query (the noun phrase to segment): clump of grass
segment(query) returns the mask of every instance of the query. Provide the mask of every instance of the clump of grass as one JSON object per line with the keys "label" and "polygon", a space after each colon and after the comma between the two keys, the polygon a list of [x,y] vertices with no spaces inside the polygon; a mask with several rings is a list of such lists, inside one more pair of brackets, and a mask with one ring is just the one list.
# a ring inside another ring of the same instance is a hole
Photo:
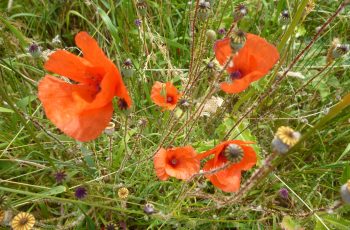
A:
{"label": "clump of grass", "polygon": [[[35,217],[35,226],[45,229],[100,229],[103,225],[130,229],[171,228],[195,229],[199,228],[284,229],[348,229],[350,210],[341,200],[340,187],[350,179],[350,142],[349,55],[329,56],[337,53],[333,50],[349,43],[349,1],[317,1],[313,8],[310,0],[276,1],[244,1],[214,0],[202,7],[203,1],[122,1],[102,0],[70,1],[20,1],[0,1],[0,77],[0,226],[10,226],[12,220],[19,212],[27,212]],[[37,83],[46,75],[43,65],[48,55],[57,49],[65,49],[79,56],[80,52],[75,46],[73,38],[78,31],[88,31],[98,42],[107,55],[124,73],[123,79],[133,99],[133,107],[127,111],[119,110],[116,102],[112,120],[113,128],[92,142],[80,143],[66,136],[47,119],[37,95]],[[205,179],[205,173],[200,173],[187,182],[174,179],[159,181],[155,174],[152,158],[159,148],[190,145],[199,153],[212,148],[222,141],[236,139],[255,142],[254,149],[259,157],[256,169],[243,173],[240,193],[233,194],[222,192]],[[239,94],[230,95],[218,90],[217,84],[228,77],[222,66],[215,62],[213,31],[219,39],[232,33],[236,27],[244,31],[259,35],[278,47],[280,60],[269,74]],[[184,100],[175,110],[162,112],[160,108],[154,105],[150,97],[152,85],[155,81],[171,82],[182,92]],[[301,139],[284,154],[274,153],[271,145],[277,129],[282,126],[289,126],[301,133]],[[33,56],[28,49],[34,43],[40,52]],[[248,14],[240,15],[242,6],[246,7]],[[84,195],[77,198],[77,193],[83,189]]]}

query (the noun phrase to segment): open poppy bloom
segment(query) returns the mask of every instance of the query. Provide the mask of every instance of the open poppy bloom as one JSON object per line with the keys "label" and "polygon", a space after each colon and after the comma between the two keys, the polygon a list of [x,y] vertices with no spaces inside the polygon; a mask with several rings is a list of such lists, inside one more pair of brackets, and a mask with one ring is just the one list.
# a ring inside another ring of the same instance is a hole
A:
{"label": "open poppy bloom", "polygon": [[[222,90],[230,94],[242,92],[244,90],[253,82],[258,80],[267,74],[279,59],[279,54],[277,48],[259,36],[252,34],[246,34],[241,32],[240,36],[246,36],[246,40],[243,47],[239,50],[238,54],[233,57],[227,68],[227,71],[230,76],[229,82],[224,82],[220,85]],[[216,58],[221,65],[225,65],[233,53],[232,42],[232,38],[226,38],[216,42],[214,46],[214,50]]]}
{"label": "open poppy bloom", "polygon": [[203,159],[213,154],[214,154],[214,157],[206,162],[203,168],[204,171],[210,171],[222,167],[226,164],[230,162],[232,163],[228,167],[213,174],[205,175],[213,184],[215,186],[221,189],[226,192],[234,192],[238,191],[240,187],[241,173],[242,170],[246,171],[252,168],[256,164],[257,160],[256,154],[253,148],[247,145],[254,143],[252,142],[247,142],[239,140],[232,140],[230,141],[226,141],[220,144],[214,148],[202,154],[197,155],[198,159]]}
{"label": "open poppy bloom", "polygon": [[167,110],[172,110],[175,108],[178,101],[181,95],[177,90],[175,86],[170,82],[162,83],[157,81],[153,86],[151,92],[151,98],[154,103],[162,107]]}
{"label": "open poppy bloom", "polygon": [[191,178],[195,174],[199,172],[200,166],[200,160],[195,156],[197,155],[194,149],[190,145],[185,147],[181,147],[166,149],[162,148],[158,151],[154,157],[154,165],[156,172],[157,177],[161,180],[167,180],[170,176],[178,179],[187,180]]}
{"label": "open poppy bloom", "polygon": [[72,84],[47,74],[39,83],[38,90],[38,96],[42,103],[47,117],[63,132],[74,139],[81,141],[89,141],[94,139],[101,134],[111,119],[113,111],[113,107],[112,100],[114,96],[119,97],[119,106],[123,109],[129,108],[132,102],[130,97],[117,68],[105,55],[98,45],[96,41],[85,32],[81,32],[76,35],[75,40],[76,44],[83,51],[83,57],[77,56],[65,50],[59,50],[53,53],[45,64],[45,69],[54,73],[61,75],[70,79]]}

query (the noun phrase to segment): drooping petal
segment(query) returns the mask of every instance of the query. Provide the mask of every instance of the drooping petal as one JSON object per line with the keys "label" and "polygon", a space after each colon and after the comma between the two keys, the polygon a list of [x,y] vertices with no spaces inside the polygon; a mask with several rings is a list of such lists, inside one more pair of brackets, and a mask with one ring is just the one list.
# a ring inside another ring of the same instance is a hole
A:
{"label": "drooping petal", "polygon": [[264,75],[262,73],[257,71],[253,71],[245,76],[243,78],[234,80],[231,82],[222,82],[220,85],[221,89],[227,93],[231,94],[238,93],[244,91],[255,78],[259,78]]}
{"label": "drooping petal", "polygon": [[112,117],[113,107],[111,102],[100,108],[87,109],[88,105],[94,97],[95,92],[91,91],[90,86],[69,84],[51,76],[45,76],[40,82],[38,95],[44,107],[46,115],[62,132],[75,139],[83,142],[92,140],[99,136],[108,124]]}
{"label": "drooping petal", "polygon": [[58,50],[49,56],[49,58],[44,65],[45,69],[52,72],[69,78],[74,81],[82,83],[86,83],[90,82],[91,75],[88,72],[88,67],[92,67],[90,63],[84,59],[64,50]]}
{"label": "drooping petal", "polygon": [[265,76],[271,68],[275,65],[279,58],[279,53],[276,47],[265,40],[265,39],[253,34],[247,34],[247,41],[245,45],[246,47],[249,51],[249,55],[251,55],[255,57],[256,61],[256,63],[249,63],[249,67],[252,71],[254,70],[262,72]]}
{"label": "drooping petal", "polygon": [[232,49],[230,43],[230,38],[225,38],[215,42],[214,46],[214,50],[216,58],[220,64],[220,65],[224,65],[228,60],[230,57],[232,53]]}
{"label": "drooping petal", "polygon": [[167,180],[169,177],[165,170],[166,166],[166,162],[167,154],[166,150],[163,148],[161,148],[156,154],[154,157],[154,166],[156,173],[157,177],[161,180]]}
{"label": "drooping petal", "polygon": [[78,33],[75,37],[75,41],[77,46],[81,49],[83,53],[83,57],[87,60],[92,63],[96,66],[100,66],[106,68],[104,69],[109,69],[113,64],[106,56],[102,50],[99,46],[95,39],[92,38],[87,32],[83,31]]}

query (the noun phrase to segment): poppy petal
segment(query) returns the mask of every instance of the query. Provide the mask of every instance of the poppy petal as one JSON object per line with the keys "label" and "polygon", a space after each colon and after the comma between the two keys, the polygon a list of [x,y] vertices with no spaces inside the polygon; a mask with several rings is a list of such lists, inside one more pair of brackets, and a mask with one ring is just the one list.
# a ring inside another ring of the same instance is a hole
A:
{"label": "poppy petal", "polygon": [[38,95],[44,107],[46,115],[62,132],[75,139],[83,142],[92,140],[99,136],[108,124],[112,117],[113,107],[112,103],[107,104],[103,107],[94,109],[86,109],[90,99],[88,87],[84,85],[77,85],[69,84],[54,77],[47,75],[39,82],[39,91]]}
{"label": "poppy petal", "polygon": [[154,157],[154,165],[157,177],[161,180],[167,180],[169,177],[165,170],[166,166],[166,150],[163,148],[161,148],[156,154]]}
{"label": "poppy petal", "polygon": [[224,65],[230,57],[232,53],[232,49],[230,43],[230,38],[225,38],[215,42],[214,46],[214,50],[216,58],[220,64],[220,65]]}
{"label": "poppy petal", "polygon": [[255,71],[252,72],[240,79],[233,80],[232,83],[226,82],[221,83],[220,85],[221,89],[227,93],[232,94],[241,92],[245,90],[253,80],[254,79],[258,79],[264,76],[261,72]]}
{"label": "poppy petal", "polygon": [[83,31],[78,33],[75,37],[75,41],[77,46],[81,49],[83,53],[83,57],[87,60],[92,63],[94,63],[94,65],[103,67],[107,69],[114,65],[113,64],[106,56],[102,50],[99,46],[95,39],[92,38],[87,32]]}
{"label": "poppy petal", "polygon": [[249,55],[250,55],[254,56],[257,61],[256,63],[250,63],[249,69],[253,69],[262,72],[265,76],[268,72],[275,64],[279,59],[279,53],[276,47],[265,40],[265,39],[253,34],[247,34],[247,41],[245,46],[249,51]]}
{"label": "poppy petal", "polygon": [[92,65],[84,59],[64,50],[58,50],[49,56],[49,59],[46,61],[44,66],[46,70],[50,71],[57,74],[67,77],[74,81],[82,83],[88,83],[91,77],[88,72],[88,67]]}

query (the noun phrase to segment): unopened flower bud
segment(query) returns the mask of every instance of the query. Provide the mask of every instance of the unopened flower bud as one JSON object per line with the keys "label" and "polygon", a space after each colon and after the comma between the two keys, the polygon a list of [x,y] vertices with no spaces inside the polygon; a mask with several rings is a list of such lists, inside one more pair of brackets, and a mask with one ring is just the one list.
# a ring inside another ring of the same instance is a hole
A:
{"label": "unopened flower bud", "polygon": [[32,57],[37,58],[41,57],[42,52],[41,51],[41,47],[36,44],[37,43],[33,43],[28,47],[28,51],[29,53]]}
{"label": "unopened flower bud", "polygon": [[111,136],[112,136],[115,131],[115,123],[113,122],[109,122],[108,126],[106,127],[104,131],[106,135]]}
{"label": "unopened flower bud", "polygon": [[215,41],[217,36],[215,31],[210,29],[208,31],[207,29],[206,35],[208,39],[209,40],[213,42],[214,41]]}
{"label": "unopened flower bud", "polygon": [[136,5],[137,8],[139,12],[142,16],[145,16],[147,12],[147,4],[145,0],[138,0],[137,4]]}

